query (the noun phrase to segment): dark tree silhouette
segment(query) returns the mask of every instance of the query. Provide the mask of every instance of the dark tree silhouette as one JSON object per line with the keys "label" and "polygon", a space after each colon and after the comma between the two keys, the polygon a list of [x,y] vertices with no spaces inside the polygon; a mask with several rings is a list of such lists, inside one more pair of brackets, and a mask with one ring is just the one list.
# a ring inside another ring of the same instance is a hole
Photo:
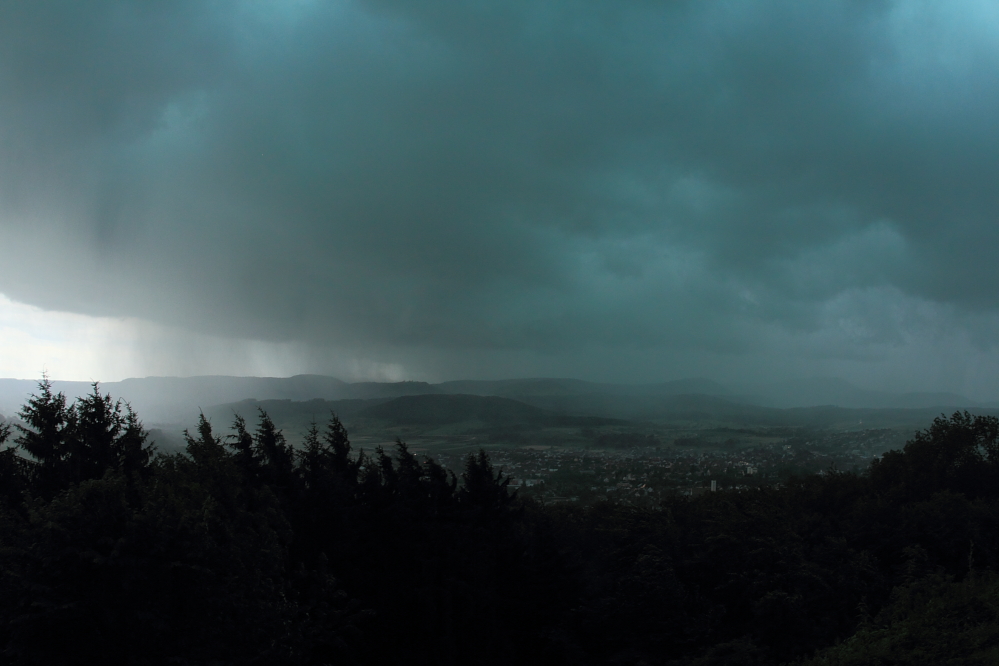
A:
{"label": "dark tree silhouette", "polygon": [[46,376],[39,384],[39,394],[31,396],[18,415],[26,425],[17,424],[18,436],[15,443],[31,457],[32,463],[30,470],[32,491],[44,499],[50,499],[68,484],[71,479],[69,460],[72,446],[75,415],[68,407],[64,393],[53,393],[51,383]]}
{"label": "dark tree silhouette", "polygon": [[995,481],[999,466],[999,418],[992,416],[973,416],[966,411],[954,413],[950,418],[938,417],[927,430],[919,432],[907,443],[902,451],[890,451],[871,465],[871,480],[880,491],[897,493],[909,500],[923,498],[945,489],[965,494],[971,497],[999,495]]}
{"label": "dark tree silhouette", "polygon": [[670,497],[654,509],[614,505],[544,507],[516,496],[484,450],[468,457],[459,478],[430,458],[419,459],[401,439],[390,451],[353,452],[345,425],[333,414],[323,432],[314,422],[296,451],[263,410],[252,433],[239,415],[223,439],[202,413],[181,454],[156,453],[136,414],[126,404],[94,391],[71,404],[44,379],[23,409],[12,448],[10,427],[0,423],[0,657],[10,664],[355,664],[787,664],[818,654],[813,663],[872,663],[900,652],[928,663],[953,654],[970,663],[987,663],[994,654],[997,610],[992,598],[999,566],[999,419],[959,413],[939,419],[861,474],[841,473],[791,478],[781,486],[687,498]]}
{"label": "dark tree silhouette", "polygon": [[250,478],[257,479],[260,475],[260,462],[255,454],[253,436],[247,431],[245,419],[237,413],[231,427],[232,433],[225,438],[229,447],[234,449],[234,460],[237,466]]}
{"label": "dark tree silhouette", "polygon": [[27,485],[26,481],[29,473],[25,460],[17,455],[17,449],[12,447],[8,448],[7,443],[11,434],[11,425],[4,423],[0,423],[0,506],[9,510],[18,510],[23,499],[23,495]]}
{"label": "dark tree silhouette", "polygon": [[281,431],[276,428],[272,420],[263,409],[259,409],[259,424],[254,437],[254,449],[255,457],[259,461],[261,478],[262,482],[276,491],[282,497],[287,498],[292,491],[294,471],[294,453]]}
{"label": "dark tree silhouette", "polygon": [[153,450],[147,443],[147,436],[138,417],[128,404],[101,394],[97,383],[93,384],[91,393],[68,405],[64,394],[52,392],[51,382],[45,377],[39,385],[39,394],[31,396],[27,404],[18,414],[26,425],[18,425],[17,445],[29,455],[27,470],[32,479],[31,490],[42,498],[50,499],[60,492],[85,480],[99,478],[112,469],[128,473],[147,473]]}
{"label": "dark tree silhouette", "polygon": [[494,472],[488,456],[483,449],[476,455],[471,454],[467,457],[464,471],[462,475],[462,485],[457,497],[461,504],[468,507],[475,507],[485,516],[495,516],[507,509],[514,499],[514,495],[508,492],[509,478],[503,476],[502,472]]}

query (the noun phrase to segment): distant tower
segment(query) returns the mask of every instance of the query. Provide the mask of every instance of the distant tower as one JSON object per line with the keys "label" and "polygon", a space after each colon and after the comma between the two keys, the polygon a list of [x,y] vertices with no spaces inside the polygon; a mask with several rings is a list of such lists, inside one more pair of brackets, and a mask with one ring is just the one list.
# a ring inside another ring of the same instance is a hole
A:
{"label": "distant tower", "polygon": [[717,481],[715,480],[711,480],[710,487],[711,492],[716,492],[717,490]]}

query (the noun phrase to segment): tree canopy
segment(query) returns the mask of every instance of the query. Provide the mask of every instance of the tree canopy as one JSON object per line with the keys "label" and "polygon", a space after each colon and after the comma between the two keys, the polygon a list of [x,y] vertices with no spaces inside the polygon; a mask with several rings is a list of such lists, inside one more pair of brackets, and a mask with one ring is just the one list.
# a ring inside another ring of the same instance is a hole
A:
{"label": "tree canopy", "polygon": [[910,655],[897,663],[925,663],[947,626],[946,646],[956,663],[985,663],[994,656],[997,617],[993,595],[999,556],[999,420],[962,413],[940,418],[865,472],[791,478],[784,486],[668,499],[654,509],[614,505],[545,507],[517,497],[484,450],[469,456],[458,474],[414,453],[400,440],[391,450],[353,451],[347,430],[334,413],[294,447],[262,410],[253,429],[238,415],[224,435],[202,414],[182,453],[158,453],[130,406],[94,390],[71,404],[44,379],[12,425],[0,423],[0,646],[5,662],[17,664],[131,663],[228,664],[779,664],[811,659],[811,665],[876,663],[887,655]]}

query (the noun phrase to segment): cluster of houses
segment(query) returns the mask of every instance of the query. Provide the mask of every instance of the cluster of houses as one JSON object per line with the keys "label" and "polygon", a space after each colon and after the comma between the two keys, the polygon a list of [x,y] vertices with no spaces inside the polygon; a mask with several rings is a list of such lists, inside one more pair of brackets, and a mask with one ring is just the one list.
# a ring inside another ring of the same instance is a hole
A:
{"label": "cluster of houses", "polygon": [[[653,447],[624,450],[607,450],[544,446],[529,446],[518,448],[497,448],[489,452],[495,469],[502,472],[509,480],[508,489],[550,504],[566,502],[590,503],[600,501],[639,503],[655,502],[669,494],[693,497],[712,492],[738,491],[762,485],[776,485],[786,473],[818,473],[832,467],[843,469],[868,465],[872,456],[871,440],[876,444],[886,440],[885,433],[831,433],[827,441],[823,439],[777,443],[740,449],[695,449],[683,447]],[[462,461],[457,455],[453,461],[442,455],[439,461],[458,472]]]}

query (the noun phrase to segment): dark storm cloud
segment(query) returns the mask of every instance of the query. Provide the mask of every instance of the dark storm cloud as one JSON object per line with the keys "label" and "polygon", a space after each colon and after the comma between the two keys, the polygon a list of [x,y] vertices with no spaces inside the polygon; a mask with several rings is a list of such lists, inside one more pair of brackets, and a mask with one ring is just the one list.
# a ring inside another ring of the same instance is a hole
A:
{"label": "dark storm cloud", "polygon": [[8,249],[0,273],[0,291],[28,303],[95,314],[134,315],[222,335],[435,354],[459,349],[466,359],[504,349],[547,354],[578,348],[750,353],[787,334],[804,340],[800,353],[851,357],[957,325],[986,347],[999,297],[993,249],[999,237],[999,52],[989,4],[734,2],[381,2],[253,3],[5,3],[0,13],[0,239]]}

